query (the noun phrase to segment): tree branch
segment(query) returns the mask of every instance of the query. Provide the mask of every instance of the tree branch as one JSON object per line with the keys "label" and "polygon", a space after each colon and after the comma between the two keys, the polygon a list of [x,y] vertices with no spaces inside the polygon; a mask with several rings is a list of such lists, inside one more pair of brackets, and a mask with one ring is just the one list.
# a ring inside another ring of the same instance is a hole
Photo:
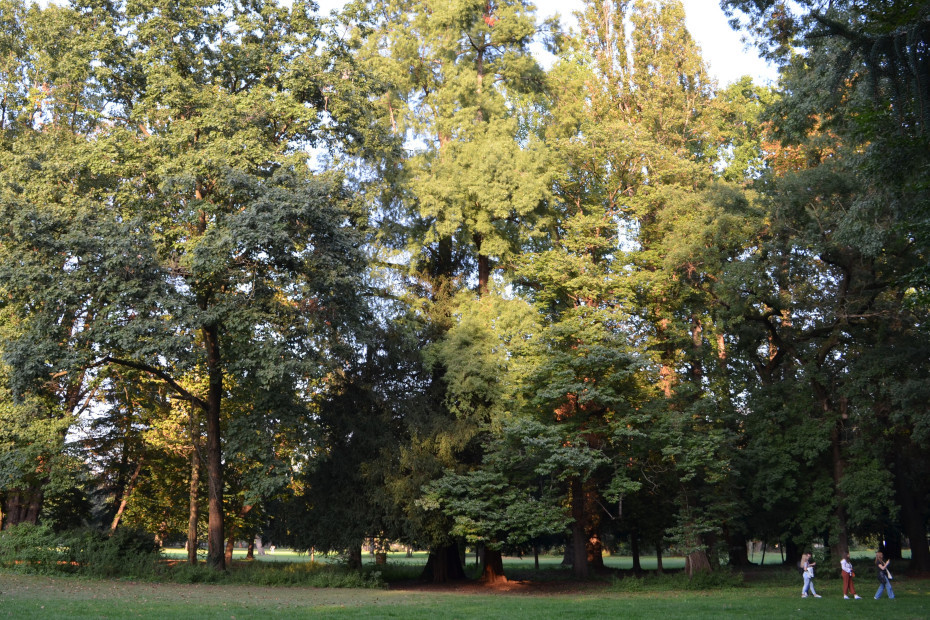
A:
{"label": "tree branch", "polygon": [[174,378],[162,369],[144,363],[113,357],[108,355],[100,361],[98,365],[102,365],[111,363],[141,371],[152,375],[162,380],[178,394],[182,400],[186,400],[196,405],[205,411],[209,408],[207,402],[192,393],[179,384]]}

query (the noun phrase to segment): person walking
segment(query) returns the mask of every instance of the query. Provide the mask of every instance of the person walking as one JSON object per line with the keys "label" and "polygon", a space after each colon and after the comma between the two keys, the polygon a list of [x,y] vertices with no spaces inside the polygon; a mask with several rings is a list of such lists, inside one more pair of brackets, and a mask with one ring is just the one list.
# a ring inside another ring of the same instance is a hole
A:
{"label": "person walking", "polygon": [[891,583],[892,577],[888,567],[890,560],[885,560],[882,551],[877,551],[875,558],[875,562],[878,574],[879,586],[874,598],[877,600],[880,598],[883,591],[887,591],[887,595],[890,600],[895,598]]}
{"label": "person walking", "polygon": [[801,568],[804,581],[801,597],[806,598],[809,594],[816,598],[821,598],[821,596],[817,594],[813,583],[814,575],[814,567],[817,562],[811,562],[811,553],[806,553],[802,555],[801,564]]}
{"label": "person walking", "polygon": [[841,561],[841,571],[843,582],[843,589],[844,599],[849,599],[851,594],[856,599],[862,599],[856,593],[853,581],[854,573],[850,558],[850,554],[847,551],[844,555]]}

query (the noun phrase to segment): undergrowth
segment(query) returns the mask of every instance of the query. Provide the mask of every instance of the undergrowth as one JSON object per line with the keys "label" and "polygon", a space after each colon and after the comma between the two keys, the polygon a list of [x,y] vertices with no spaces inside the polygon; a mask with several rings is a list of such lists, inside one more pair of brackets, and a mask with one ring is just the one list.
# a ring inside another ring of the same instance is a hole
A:
{"label": "undergrowth", "polygon": [[159,565],[158,580],[175,583],[205,583],[268,586],[296,586],[326,588],[385,588],[386,584],[380,571],[353,571],[338,565],[306,562],[299,563],[235,563],[226,572],[214,570],[203,564],[195,566],[180,563]]}
{"label": "undergrowth", "polygon": [[690,579],[685,573],[681,572],[666,574],[648,574],[642,577],[628,576],[613,579],[610,585],[610,589],[615,592],[680,591],[686,590],[693,591],[731,589],[746,587],[743,573],[725,570],[695,573]]}
{"label": "undergrowth", "polygon": [[352,571],[341,565],[318,563],[235,563],[226,571],[216,571],[202,563],[194,566],[184,563],[162,561],[158,546],[150,535],[128,529],[118,530],[111,536],[97,530],[85,529],[57,532],[46,526],[21,524],[0,533],[0,568],[14,572],[49,575],[62,574],[90,577],[131,579],[177,583],[205,583],[271,586],[298,586],[328,588],[384,588],[386,582],[378,570]]}
{"label": "undergrowth", "polygon": [[159,548],[150,535],[131,530],[119,530],[111,536],[97,530],[83,529],[56,532],[48,527],[29,524],[21,524],[0,532],[0,567],[23,573],[44,574],[73,573],[96,577],[133,577],[140,578],[154,574]]}

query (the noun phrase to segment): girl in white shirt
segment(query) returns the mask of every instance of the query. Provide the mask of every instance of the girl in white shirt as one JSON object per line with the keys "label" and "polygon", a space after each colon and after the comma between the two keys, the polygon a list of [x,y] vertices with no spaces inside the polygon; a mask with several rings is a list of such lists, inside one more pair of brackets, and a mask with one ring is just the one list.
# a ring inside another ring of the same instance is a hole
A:
{"label": "girl in white shirt", "polygon": [[843,582],[843,589],[844,599],[849,599],[851,594],[856,599],[861,599],[861,597],[856,594],[853,582],[854,571],[850,559],[850,555],[847,551],[844,555],[841,561],[842,576]]}

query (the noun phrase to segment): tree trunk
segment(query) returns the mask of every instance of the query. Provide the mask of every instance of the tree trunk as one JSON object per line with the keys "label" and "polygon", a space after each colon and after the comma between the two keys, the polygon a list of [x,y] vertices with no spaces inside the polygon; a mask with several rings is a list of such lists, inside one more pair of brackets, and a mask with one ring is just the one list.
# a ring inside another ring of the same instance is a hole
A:
{"label": "tree trunk", "polygon": [[254,560],[255,542],[254,536],[251,536],[248,543],[246,559],[250,560]]}
{"label": "tree trunk", "polygon": [[232,563],[235,544],[235,534],[231,532],[227,540],[224,555],[224,560],[227,566],[230,566]]}
{"label": "tree trunk", "polygon": [[587,535],[585,506],[586,500],[581,479],[576,477],[571,482],[571,507],[573,520],[572,527],[572,556],[573,576],[578,579],[587,579],[589,575],[586,539]]}
{"label": "tree trunk", "polygon": [[846,497],[841,490],[841,485],[845,468],[845,460],[843,456],[841,443],[842,420],[837,420],[831,432],[833,476],[836,508],[834,514],[837,527],[835,534],[831,539],[830,546],[831,559],[837,560],[849,551],[847,519],[845,508]]}
{"label": "tree trunk", "polygon": [[660,540],[656,542],[657,571],[659,574],[663,573],[663,564],[662,541]]}
{"label": "tree trunk", "polygon": [[898,441],[895,450],[895,496],[900,509],[900,520],[905,534],[909,540],[911,551],[911,569],[921,573],[930,572],[930,547],[927,540],[926,506],[918,500],[923,491],[922,482],[910,479],[906,472],[910,471],[907,461],[907,447],[901,444],[903,439]]}
{"label": "tree trunk", "polygon": [[208,529],[208,565],[215,570],[225,570],[224,537],[223,478],[220,417],[223,388],[223,375],[218,337],[218,328],[214,325],[205,326],[202,331],[206,348],[209,385],[206,414],[207,438],[207,466],[209,502]]}
{"label": "tree trunk", "polygon": [[702,572],[710,572],[712,569],[708,556],[705,550],[698,550],[687,555],[685,561],[685,570],[688,576],[692,578],[695,573]]}
{"label": "tree trunk", "polygon": [[728,546],[729,565],[735,567],[747,567],[752,564],[749,557],[746,536],[740,533],[735,533],[731,528],[726,528],[726,538]]}
{"label": "tree trunk", "polygon": [[[253,505],[244,505],[240,510],[233,525],[229,529],[228,539],[224,555],[224,560],[228,565],[232,562],[236,537],[239,529],[235,524],[245,517],[251,509]],[[250,534],[247,538],[252,539],[255,537]]]}
{"label": "tree trunk", "polygon": [[43,501],[43,492],[39,489],[17,489],[7,493],[6,504],[6,521],[3,525],[3,529],[8,529],[21,523],[38,524],[38,518],[41,513]]}
{"label": "tree trunk", "polygon": [[563,552],[563,559],[561,563],[562,566],[572,566],[574,562],[574,551],[573,534],[569,532]]}
{"label": "tree trunk", "polygon": [[355,570],[361,570],[363,565],[362,562],[362,548],[360,542],[359,544],[355,544],[349,547],[347,551],[347,564],[350,569]]}
{"label": "tree trunk", "polygon": [[800,551],[796,543],[791,539],[787,539],[783,545],[784,551],[784,564],[790,566],[794,566],[799,562],[801,555]]}
{"label": "tree trunk", "polygon": [[634,573],[639,574],[642,572],[641,559],[640,542],[638,532],[635,531],[630,534],[630,544],[632,559],[632,569]]}
{"label": "tree trunk", "polygon": [[123,514],[128,503],[128,499],[133,490],[136,481],[141,471],[144,459],[140,457],[139,461],[128,483],[123,490],[122,499],[111,524],[110,533],[111,537],[116,530]]}
{"label": "tree trunk", "polygon": [[449,581],[465,579],[464,568],[456,546],[451,543],[431,550],[427,563],[421,575],[421,580],[434,583],[445,583]]}
{"label": "tree trunk", "polygon": [[190,461],[191,471],[190,475],[189,496],[189,518],[187,538],[188,562],[192,565],[197,565],[198,561],[197,550],[198,552],[198,543],[199,505],[198,501],[200,472],[200,460],[198,454],[197,441],[192,442]]}
{"label": "tree trunk", "polygon": [[479,253],[478,258],[478,291],[479,295],[484,295],[488,292],[490,276],[490,260],[488,256]]}
{"label": "tree trunk", "polygon": [[502,558],[502,552],[498,549],[489,549],[485,548],[483,570],[480,579],[483,582],[489,584],[507,582],[503,567]]}

